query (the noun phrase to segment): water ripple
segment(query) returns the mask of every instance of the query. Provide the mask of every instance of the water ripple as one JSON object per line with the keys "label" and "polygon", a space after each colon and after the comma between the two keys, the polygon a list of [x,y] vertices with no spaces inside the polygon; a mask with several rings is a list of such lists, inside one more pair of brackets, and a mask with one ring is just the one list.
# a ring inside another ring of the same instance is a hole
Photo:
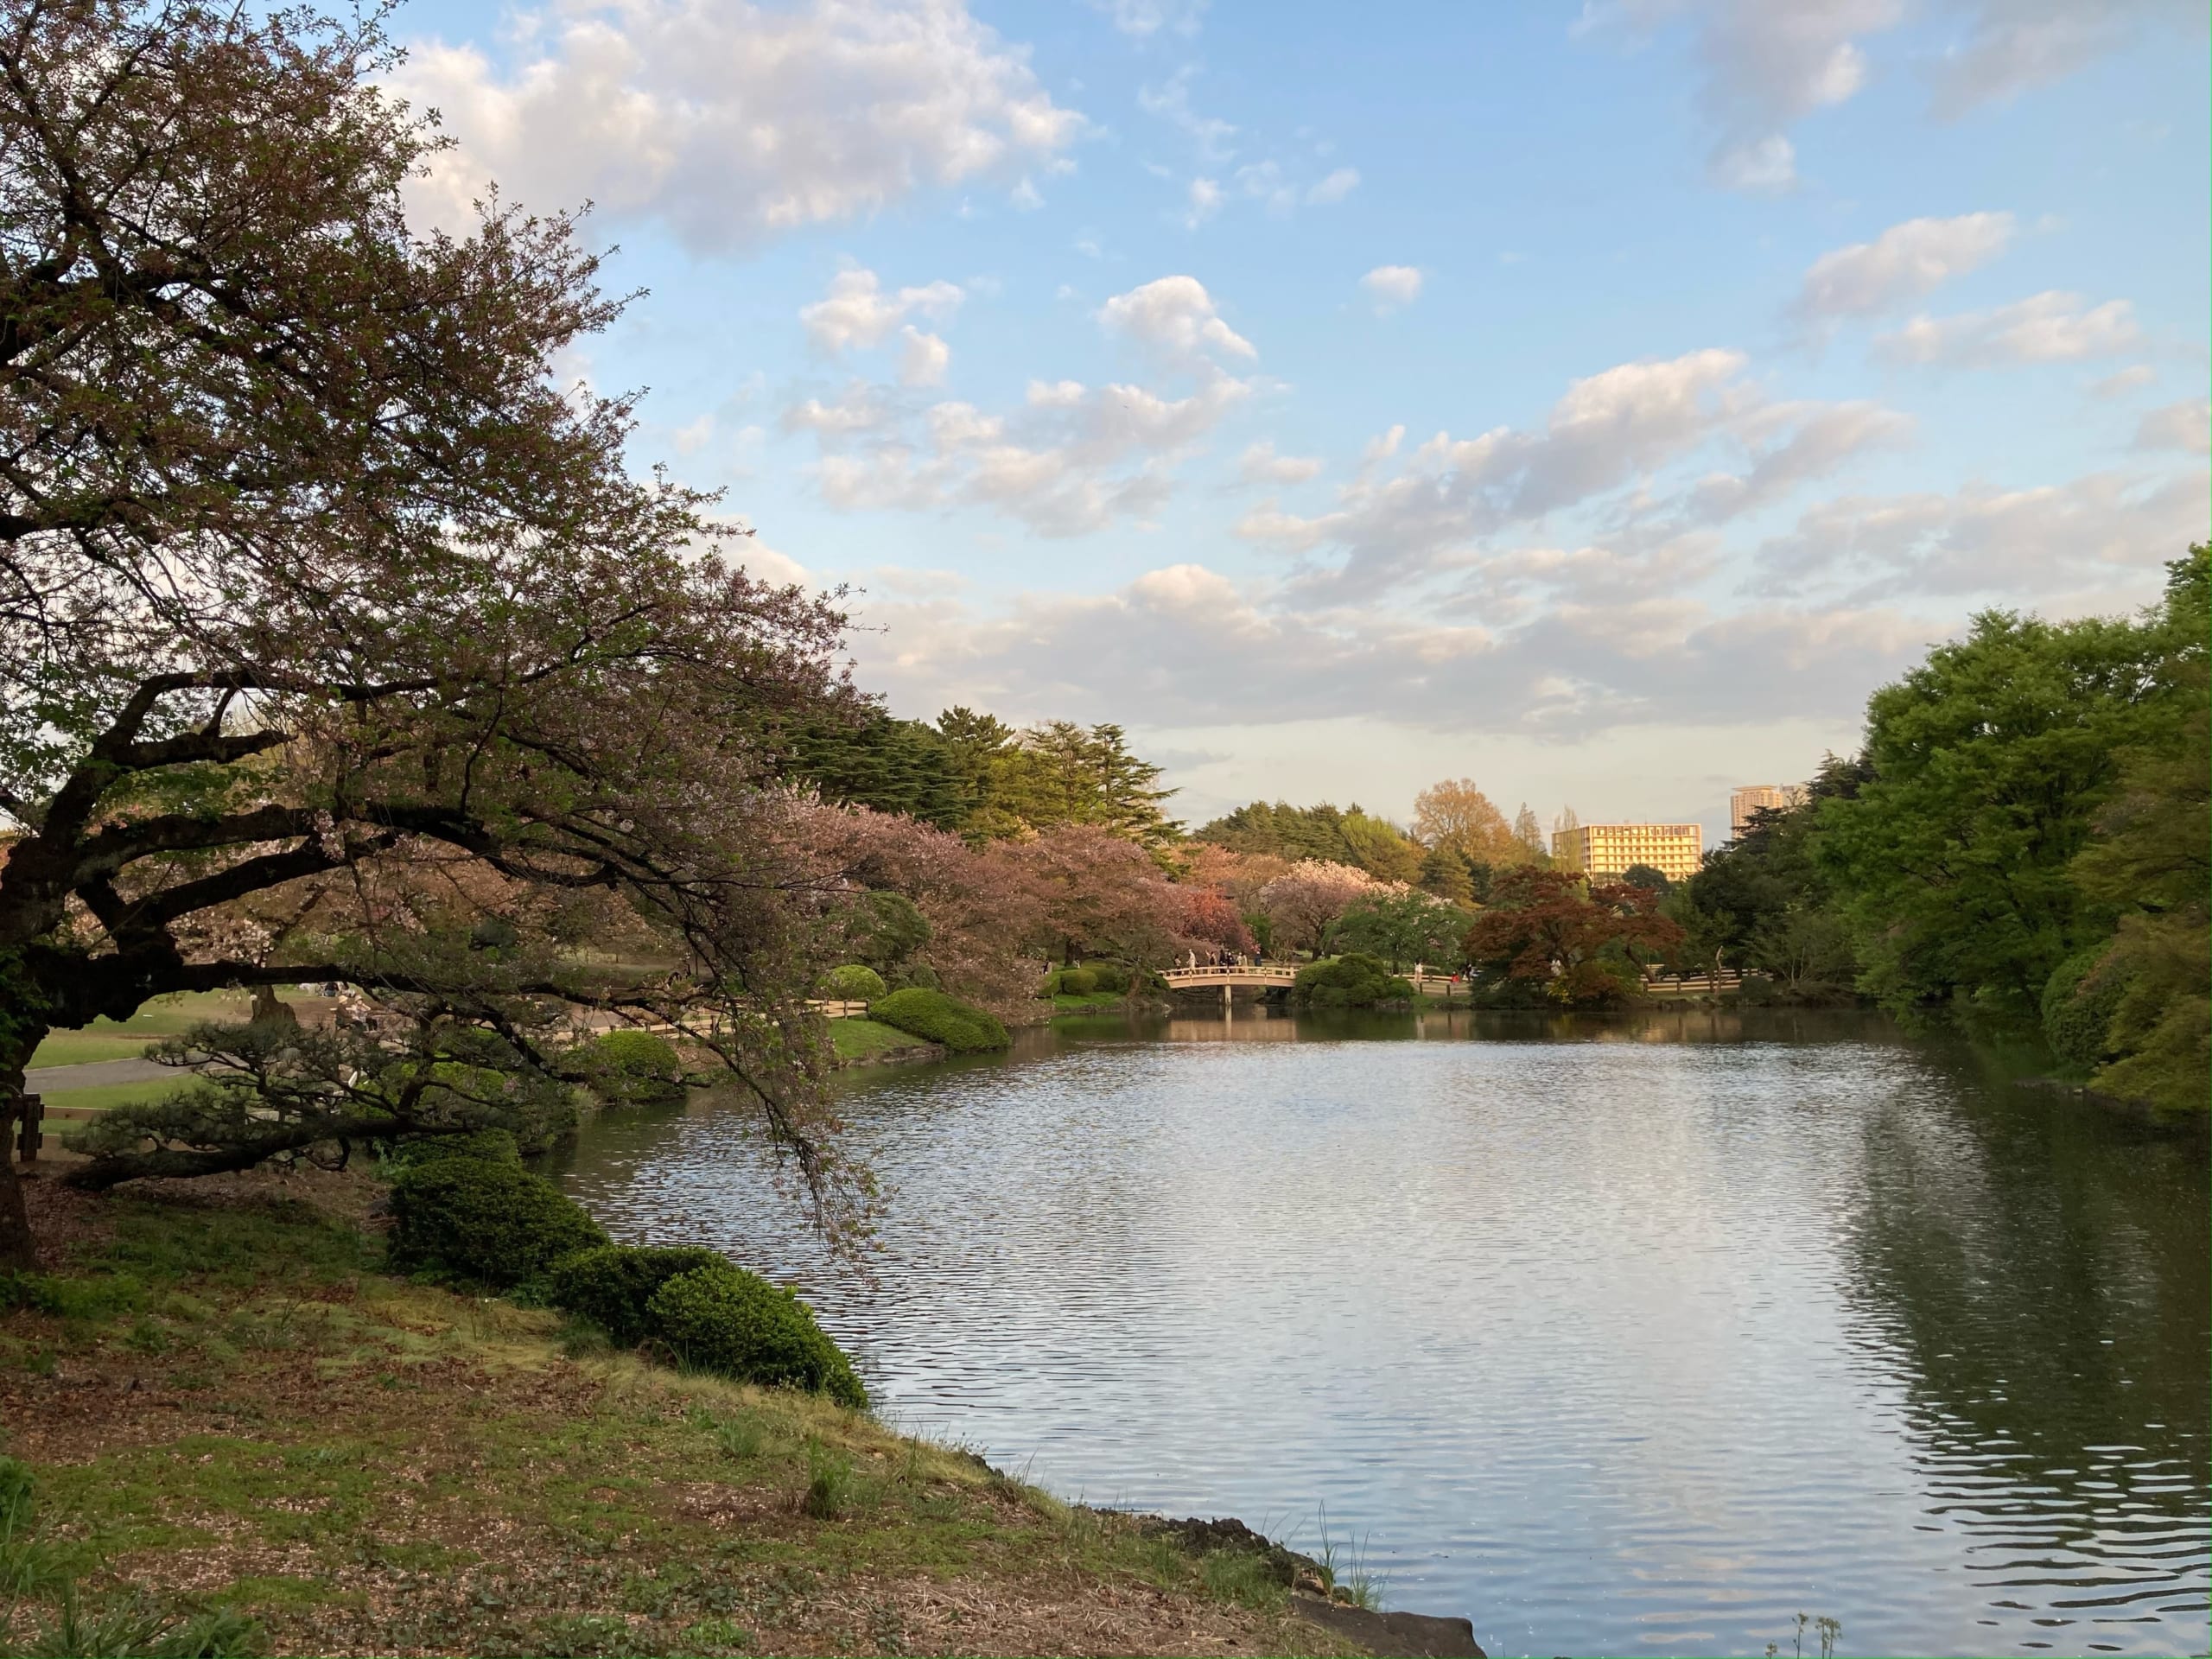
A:
{"label": "water ripple", "polygon": [[1967,1058],[1859,1020],[1692,1028],[1646,1022],[1532,1036],[1432,1018],[1363,1032],[1427,1040],[1340,1040],[1309,1024],[1280,1041],[1046,1041],[1018,1062],[881,1076],[851,1093],[846,1116],[895,1198],[872,1280],[837,1267],[770,1189],[748,1118],[715,1102],[593,1127],[566,1179],[622,1236],[705,1242],[804,1290],[899,1425],[957,1440],[1073,1498],[1180,1512],[1234,1513],[1318,1548],[1322,1536],[1384,1574],[1390,1605],[1469,1613],[1491,1652],[1763,1653],[1803,1611],[1842,1618],[1847,1651],[2202,1653],[2209,1551],[2206,1178],[2202,1152],[1986,1079]]}

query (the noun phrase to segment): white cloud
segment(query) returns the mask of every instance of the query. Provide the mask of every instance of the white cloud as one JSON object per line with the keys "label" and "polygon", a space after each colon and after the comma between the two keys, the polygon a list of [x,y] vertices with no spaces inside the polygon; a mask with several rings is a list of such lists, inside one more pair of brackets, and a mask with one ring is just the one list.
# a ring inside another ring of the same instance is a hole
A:
{"label": "white cloud", "polygon": [[1772,134],[1736,143],[1715,152],[1709,167],[1714,181],[1726,188],[1751,193],[1776,193],[1793,188],[1797,182],[1795,147],[1785,136]]}
{"label": "white cloud", "polygon": [[885,425],[891,416],[874,387],[856,379],[832,403],[812,397],[784,411],[780,423],[786,431],[810,430],[823,434],[849,434],[874,430]]}
{"label": "white cloud", "polygon": [[1761,545],[1756,591],[1799,597],[1838,595],[1846,605],[1902,593],[2043,604],[2065,609],[2116,608],[2142,592],[2160,566],[2201,537],[2208,512],[2207,477],[2201,471],[2161,477],[2109,472],[2089,474],[2062,485],[2013,489],[1973,484],[1955,493],[1843,497],[1818,505],[1801,516],[1795,529]]}
{"label": "white cloud", "polygon": [[1424,275],[1418,268],[1402,265],[1384,265],[1373,268],[1360,279],[1360,285],[1375,302],[1377,312],[1385,312],[1413,302],[1422,291]]}
{"label": "white cloud", "polygon": [[1361,176],[1356,168],[1343,167],[1335,169],[1308,188],[1305,199],[1308,205],[1333,205],[1344,200],[1361,181]]}
{"label": "white cloud", "polygon": [[1983,212],[1946,219],[1918,218],[1893,226],[1872,242],[1856,244],[1822,254],[1808,270],[1796,308],[1802,318],[1823,320],[1875,315],[1923,296],[1946,280],[1977,268],[2002,253],[2015,230],[2012,213]]}
{"label": "white cloud", "polygon": [[814,432],[823,452],[810,471],[823,500],[840,510],[937,511],[970,505],[1003,513],[1038,535],[1054,537],[1087,535],[1123,518],[1148,523],[1172,494],[1177,467],[1253,389],[1203,360],[1193,366],[1196,385],[1179,397],[1127,383],[1090,386],[1071,380],[1030,382],[1020,407],[1002,415],[957,400],[897,409],[877,389],[857,385],[834,404],[811,400],[785,412],[785,430]]}
{"label": "white cloud", "polygon": [[701,416],[672,434],[672,442],[678,453],[688,455],[699,450],[712,438],[715,424],[714,415],[708,413]]}
{"label": "white cloud", "polygon": [[915,314],[940,321],[956,312],[966,296],[959,286],[940,279],[921,288],[906,287],[891,295],[882,292],[878,275],[867,269],[849,269],[834,276],[827,298],[802,308],[798,315],[813,346],[832,355],[851,348],[873,348]]}
{"label": "white cloud", "polygon": [[[1902,442],[1911,429],[1906,418],[1870,404],[1772,403],[1746,377],[1743,353],[1714,348],[1670,359],[1626,364],[1571,384],[1538,429],[1497,429],[1466,440],[1440,433],[1397,461],[1401,428],[1369,445],[1359,471],[1328,511],[1301,516],[1269,503],[1247,512],[1233,528],[1240,538],[1329,561],[1304,566],[1290,590],[1312,603],[1333,603],[1414,584],[1452,581],[1483,566],[1497,537],[1565,510],[1594,510],[1607,502],[1639,559],[1662,545],[1691,548],[1707,526],[1771,504],[1872,448]],[[1741,473],[1709,471],[1671,494],[1653,493],[1655,477],[1717,443],[1748,460]]]}
{"label": "white cloud", "polygon": [[[1589,33],[1613,20],[1644,34],[1686,19],[1703,73],[1698,102],[1716,139],[1708,162],[1714,181],[1732,188],[1774,191],[1796,182],[1796,156],[1786,130],[1803,117],[1854,98],[1872,75],[1866,46],[1892,30],[1907,14],[1901,0],[1592,0],[1574,32]],[[1945,119],[2061,78],[2164,25],[2194,37],[2204,29],[2204,10],[2195,0],[1936,0],[1942,9],[1967,14],[1965,37],[1935,69],[1932,111]]]}
{"label": "white cloud", "polygon": [[2145,364],[2136,364],[2120,370],[2093,383],[2088,389],[2091,395],[2101,399],[2114,399],[2152,384],[2158,378],[2158,370]]}
{"label": "white cloud", "polygon": [[1216,181],[1205,178],[1194,178],[1190,182],[1187,191],[1187,205],[1183,221],[1188,228],[1195,229],[1217,214],[1223,203],[1223,192]]}
{"label": "white cloud", "polygon": [[1319,459],[1278,455],[1272,440],[1251,443],[1240,457],[1239,467],[1241,480],[1249,484],[1295,484],[1311,480],[1322,472],[1325,465]]}
{"label": "white cloud", "polygon": [[924,387],[942,385],[950,361],[950,351],[945,341],[936,334],[921,332],[909,325],[901,330],[903,342],[899,374],[900,385],[911,387]]}
{"label": "white cloud", "polygon": [[1875,355],[1889,362],[1965,368],[1989,368],[2090,359],[2129,350],[2141,340],[2128,301],[2113,301],[2093,307],[2077,294],[2048,291],[1987,312],[1962,314],[1940,320],[1923,315],[1874,341]]}
{"label": "white cloud", "polygon": [[495,180],[505,196],[542,209],[573,207],[589,198],[614,218],[658,220],[698,251],[743,251],[779,232],[862,217],[914,193],[1053,162],[1083,124],[1040,88],[1021,48],[1008,46],[955,0],[909,7],[880,0],[815,0],[788,10],[733,0],[589,0],[525,18],[519,34],[532,44],[524,60],[502,70],[474,47],[417,40],[389,87],[418,108],[437,108],[456,148],[432,158],[430,175],[413,188],[414,210],[433,225],[466,225],[472,203]]}
{"label": "white cloud", "polygon": [[2202,398],[2172,404],[2148,412],[2140,418],[2133,446],[2141,450],[2174,449],[2202,455],[2212,453],[2212,403]]}
{"label": "white cloud", "polygon": [[1134,38],[1146,39],[1163,30],[1185,35],[1196,34],[1208,0],[1090,0],[1095,9],[1107,13],[1117,30]]}
{"label": "white cloud", "polygon": [[1643,591],[1610,602],[1565,602],[1503,626],[1408,617],[1364,608],[1319,613],[1281,607],[1264,588],[1188,562],[1156,569],[1106,595],[1028,593],[998,608],[950,600],[869,606],[865,621],[884,630],[880,657],[868,664],[868,679],[915,708],[978,701],[1002,709],[1079,711],[1153,727],[1255,726],[1364,715],[1461,734],[1548,734],[1578,740],[1615,727],[1742,720],[1745,686],[1758,685],[1764,718],[1848,715],[1872,685],[1925,649],[1928,623],[1882,610],[1810,613],[1773,605],[1723,615],[1693,600]]}
{"label": "white cloud", "polygon": [[1751,190],[1785,189],[1796,181],[1795,152],[1785,129],[1812,111],[1847,101],[1864,86],[1869,67],[1859,41],[1892,28],[1901,17],[1901,0],[1624,0],[1611,13],[1646,31],[1685,14],[1692,18],[1703,78],[1698,101],[1716,139],[1708,161],[1713,180],[1726,188]]}
{"label": "white cloud", "polygon": [[1867,401],[1834,404],[1776,404],[1741,423],[1746,438],[1769,431],[1778,435],[1774,442],[1753,451],[1752,466],[1742,475],[1719,474],[1699,480],[1690,499],[1694,516],[1711,523],[1738,517],[1781,499],[1809,481],[1832,475],[1849,461],[1874,449],[1899,447],[1910,439],[1915,424],[1910,417]]}
{"label": "white cloud", "polygon": [[1144,112],[1179,128],[1191,137],[1201,159],[1215,164],[1226,160],[1236,152],[1229,141],[1236,136],[1238,129],[1225,120],[1200,114],[1190,104],[1190,84],[1197,71],[1187,65],[1164,84],[1140,86],[1136,101]]}
{"label": "white cloud", "polygon": [[1933,109],[1938,118],[1953,118],[1986,104],[2005,102],[2026,91],[2055,82],[2109,52],[2120,49],[2158,27],[2170,27],[2194,43],[2205,24],[2205,10],[2194,0],[1980,0],[1964,41],[1942,61],[1935,76]]}
{"label": "white cloud", "polygon": [[1211,350],[1247,359],[1256,357],[1255,348],[1218,316],[1214,302],[1202,283],[1186,274],[1162,277],[1108,300],[1097,313],[1102,324],[1173,356],[1191,359]]}

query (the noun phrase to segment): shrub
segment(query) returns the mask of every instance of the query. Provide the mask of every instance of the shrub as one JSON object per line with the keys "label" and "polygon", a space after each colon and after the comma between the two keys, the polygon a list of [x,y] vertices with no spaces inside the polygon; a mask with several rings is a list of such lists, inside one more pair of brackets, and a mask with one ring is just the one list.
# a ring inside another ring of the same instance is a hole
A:
{"label": "shrub", "polygon": [[586,1316],[601,1325],[619,1346],[633,1347],[653,1332],[646,1306],[664,1284],[681,1273],[728,1265],[720,1254],[702,1247],[642,1247],[612,1244],[581,1251],[561,1261],[550,1274],[546,1299],[557,1307]]}
{"label": "shrub", "polygon": [[726,1262],[693,1269],[671,1277],[652,1296],[646,1310],[652,1331],[683,1363],[738,1380],[823,1393],[841,1404],[861,1409],[868,1404],[866,1391],[850,1362],[818,1325],[796,1295]]}
{"label": "shrub", "polygon": [[1101,988],[1099,976],[1090,968],[1064,969],[1058,976],[1058,988],[1060,994],[1074,995],[1090,995]]}
{"label": "shrub", "polygon": [[938,992],[915,987],[895,992],[870,1005],[870,1017],[902,1031],[941,1044],[953,1052],[984,1052],[1008,1047],[1011,1040],[1002,1025],[991,1016]]}
{"label": "shrub", "polygon": [[2110,1035],[2113,1017],[2127,988],[2129,977],[2120,957],[2107,946],[2075,955],[2061,963],[2046,983],[2041,1000],[2042,1020],[2046,1040],[2054,1055],[2063,1065],[2079,1070],[2093,1069],[2114,1057]]}
{"label": "shrub", "polygon": [[398,1271],[433,1271],[506,1289],[539,1275],[565,1255],[609,1243],[604,1232],[588,1214],[547,1180],[516,1166],[465,1159],[448,1159],[410,1170],[394,1184],[391,1196],[394,1225],[389,1248],[391,1262]]}
{"label": "shrub", "polygon": [[1131,976],[1128,968],[1114,963],[1097,963],[1081,970],[1092,975],[1096,990],[1114,993],[1125,993],[1130,988]]}
{"label": "shrub", "polygon": [[401,1139],[393,1147],[386,1161],[397,1173],[450,1160],[465,1160],[520,1166],[521,1158],[518,1138],[508,1128],[487,1128],[455,1135],[412,1136]]}
{"label": "shrub", "polygon": [[821,995],[829,999],[871,1001],[886,995],[887,988],[882,977],[875,969],[864,964],[852,963],[832,969],[821,981]]}
{"label": "shrub", "polygon": [[1327,962],[1315,963],[1299,970],[1291,990],[1291,1000],[1295,1005],[1319,1008],[1374,1007],[1382,1002],[1409,999],[1414,992],[1409,982],[1395,975],[1379,958],[1360,952],[1351,952]]}
{"label": "shrub", "polygon": [[654,1033],[630,1028],[605,1033],[588,1044],[582,1059],[588,1086],[607,1105],[645,1104],[680,1098],[683,1095],[683,1067],[673,1044]]}

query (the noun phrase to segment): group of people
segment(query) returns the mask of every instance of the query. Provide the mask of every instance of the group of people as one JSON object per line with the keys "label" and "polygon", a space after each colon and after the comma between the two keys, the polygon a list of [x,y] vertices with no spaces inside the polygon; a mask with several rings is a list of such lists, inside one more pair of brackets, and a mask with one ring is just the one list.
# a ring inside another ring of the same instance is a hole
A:
{"label": "group of people", "polygon": [[1249,967],[1261,965],[1261,959],[1243,953],[1217,949],[1208,952],[1186,951],[1181,963],[1177,965],[1185,969]]}

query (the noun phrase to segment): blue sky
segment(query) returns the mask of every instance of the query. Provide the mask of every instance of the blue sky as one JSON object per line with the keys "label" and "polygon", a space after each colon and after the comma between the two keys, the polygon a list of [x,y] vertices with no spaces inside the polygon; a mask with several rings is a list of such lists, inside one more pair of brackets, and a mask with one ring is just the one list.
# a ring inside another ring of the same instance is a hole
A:
{"label": "blue sky", "polygon": [[2139,605],[2206,520],[2207,73],[2202,7],[2152,0],[1638,0],[1593,6],[1046,5],[641,0],[530,10],[416,0],[394,29],[411,49],[396,89],[440,112],[455,143],[414,200],[423,219],[458,225],[486,179],[531,207],[595,202],[590,237],[619,246],[609,283],[651,291],[562,369],[605,390],[646,388],[634,457],[726,492],[764,573],[854,588],[861,677],[912,716],[962,701],[1013,719],[1120,720],[1168,774],[1192,822],[1254,796],[1354,801],[1402,818],[1423,784],[1470,774],[1507,809],[1724,823],[1730,785],[1804,778],[1826,748],[1852,747],[1866,693],[1990,604],[2069,615]]}

